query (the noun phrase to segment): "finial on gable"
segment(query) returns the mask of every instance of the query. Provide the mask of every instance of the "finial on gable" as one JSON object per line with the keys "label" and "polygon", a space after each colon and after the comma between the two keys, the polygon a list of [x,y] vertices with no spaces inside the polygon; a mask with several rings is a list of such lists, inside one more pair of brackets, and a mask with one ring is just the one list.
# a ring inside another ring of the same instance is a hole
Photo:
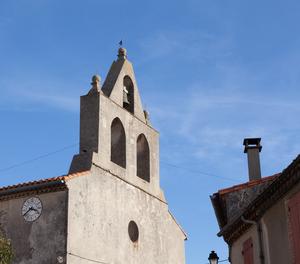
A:
{"label": "finial on gable", "polygon": [[126,59],[127,57],[127,50],[125,48],[121,47],[120,47],[118,51],[118,59]]}
{"label": "finial on gable", "polygon": [[144,112],[145,120],[146,120],[146,124],[150,124],[150,116],[148,111],[146,110],[142,111]]}
{"label": "finial on gable", "polygon": [[92,88],[90,90],[88,94],[97,93],[95,92],[100,92],[101,86],[100,88],[101,84],[101,77],[98,75],[94,75],[92,78],[92,83],[91,81]]}

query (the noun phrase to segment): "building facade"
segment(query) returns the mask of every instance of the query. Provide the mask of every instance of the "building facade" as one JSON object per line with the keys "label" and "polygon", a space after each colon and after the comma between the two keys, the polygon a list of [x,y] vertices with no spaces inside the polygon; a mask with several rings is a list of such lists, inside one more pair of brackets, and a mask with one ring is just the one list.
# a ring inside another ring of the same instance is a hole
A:
{"label": "building facade", "polygon": [[126,49],[119,48],[118,59],[114,61],[102,87],[99,75],[92,78],[92,87],[87,95],[81,96],[80,109],[80,141],[79,154],[74,156],[68,174],[64,176],[12,186],[0,189],[0,221],[3,232],[12,242],[15,257],[13,264],[38,264],[61,263],[80,264],[84,263],[129,264],[185,264],[184,242],[187,237],[168,209],[168,205],[160,187],[159,172],[159,134],[150,123],[148,113],[143,109],[132,65],[127,58]]}
{"label": "building facade", "polygon": [[285,169],[280,173],[272,176],[261,178],[259,165],[260,139],[246,139],[244,142],[246,152],[248,156],[249,172],[249,182],[231,187],[226,189],[220,190],[211,196],[212,202],[220,228],[219,236],[222,236],[229,246],[229,259],[232,264],[300,264],[300,155]]}

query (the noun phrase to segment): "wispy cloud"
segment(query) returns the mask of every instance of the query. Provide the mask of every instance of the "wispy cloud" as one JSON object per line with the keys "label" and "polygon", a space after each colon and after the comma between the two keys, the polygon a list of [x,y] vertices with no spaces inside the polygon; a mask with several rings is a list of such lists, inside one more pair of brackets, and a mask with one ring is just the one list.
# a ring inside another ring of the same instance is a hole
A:
{"label": "wispy cloud", "polygon": [[[269,61],[263,59],[250,63],[239,57],[230,34],[221,36],[210,34],[199,33],[195,31],[185,32],[176,31],[176,34],[169,32],[159,32],[142,41],[141,45],[147,55],[145,59],[150,61],[154,58],[169,63],[174,63],[173,57],[178,57],[180,62],[187,61],[183,70],[178,62],[178,71],[185,71],[189,78],[182,88],[177,85],[180,75],[169,81],[168,86],[174,88],[167,90],[161,87],[162,92],[156,92],[157,99],[150,109],[163,136],[168,135],[166,141],[176,145],[178,152],[165,155],[179,162],[188,157],[217,168],[224,168],[228,166],[228,171],[239,166],[244,158],[242,154],[242,140],[246,137],[262,137],[264,149],[263,158],[267,170],[282,169],[300,152],[300,123],[296,121],[299,115],[300,109],[297,98],[300,81],[298,72],[299,66],[299,55],[293,51]],[[217,166],[216,161],[222,161],[229,165]],[[149,87],[156,85],[159,91],[160,84],[150,82]],[[177,140],[175,143],[171,141],[172,133]],[[192,75],[199,72],[200,75]],[[183,141],[178,141],[178,137]]]}
{"label": "wispy cloud", "polygon": [[47,107],[64,110],[64,111],[77,112],[79,111],[79,97],[77,93],[73,94],[69,93],[73,90],[70,87],[71,83],[64,83],[63,81],[59,81],[53,82],[53,80],[43,81],[33,81],[33,79],[27,79],[22,80],[22,85],[15,86],[15,81],[1,79],[0,84],[2,88],[2,95],[0,99],[0,105],[6,108],[10,107],[14,109],[20,109],[23,111],[33,111],[38,109],[40,111],[42,108]]}
{"label": "wispy cloud", "polygon": [[45,105],[56,108],[62,109],[67,111],[78,112],[79,108],[79,101],[77,97],[71,97],[66,95],[52,94],[42,94],[38,92],[34,91],[26,91],[22,90],[18,95],[19,96],[25,101],[26,101],[33,104]]}
{"label": "wispy cloud", "polygon": [[195,30],[186,31],[175,30],[177,31],[162,31],[154,33],[145,38],[140,40],[139,44],[145,55],[144,59],[145,61],[162,58],[168,56],[169,60],[172,55],[174,58],[178,57],[186,59],[199,60],[206,61],[218,58],[223,58],[231,55],[231,49],[232,45],[231,38],[229,35],[218,36],[213,34]]}
{"label": "wispy cloud", "polygon": [[[158,124],[162,130],[182,139],[182,144],[177,149],[185,148],[185,145],[189,145],[188,153],[189,157],[199,161],[203,164],[210,164],[210,168],[214,164],[214,170],[218,170],[218,162],[222,161],[222,169],[228,168],[228,172],[241,169],[241,164],[245,158],[242,154],[242,140],[246,137],[262,137],[264,149],[263,156],[265,170],[271,173],[275,170],[282,170],[300,151],[300,124],[296,121],[299,115],[300,107],[297,101],[285,101],[278,98],[270,98],[264,99],[264,96],[237,94],[226,94],[223,90],[215,91],[215,95],[209,95],[203,91],[196,92],[192,90],[185,96],[185,100],[180,105],[171,103],[167,98],[164,105],[152,108],[153,113],[157,119]],[[182,151],[178,151],[176,155],[170,155],[174,158],[178,160],[182,159]]]}

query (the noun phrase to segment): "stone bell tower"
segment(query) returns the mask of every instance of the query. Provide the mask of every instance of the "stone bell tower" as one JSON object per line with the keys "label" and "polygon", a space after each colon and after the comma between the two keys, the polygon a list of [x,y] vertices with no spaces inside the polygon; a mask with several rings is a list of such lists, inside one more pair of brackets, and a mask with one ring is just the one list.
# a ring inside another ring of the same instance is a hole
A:
{"label": "stone bell tower", "polygon": [[159,182],[159,134],[150,124],[148,114],[143,109],[132,65],[127,59],[126,50],[121,47],[118,52],[118,59],[112,63],[111,67],[102,88],[101,87],[101,81],[99,76],[94,76],[91,83],[92,87],[87,95],[81,97],[80,118],[80,151],[79,155],[75,156],[70,169],[70,173],[86,170],[91,168],[92,164],[108,170],[129,182],[138,186],[146,190],[153,195],[160,197],[160,199],[164,199],[163,194],[160,189]]}
{"label": "stone bell tower", "polygon": [[[90,173],[87,177],[80,177],[69,182],[68,252],[78,252],[84,256],[88,250],[90,257],[104,263],[119,264],[129,263],[136,264],[185,264],[184,247],[185,234],[169,211],[163,192],[160,187],[159,172],[159,133],[150,125],[148,113],[143,109],[132,65],[128,60],[125,48],[119,48],[117,60],[113,62],[103,85],[99,76],[94,76],[91,83],[92,87],[88,93],[80,98],[80,143],[79,154],[74,156],[71,164],[69,173],[76,173],[86,171]],[[82,263],[74,258],[71,263]]]}

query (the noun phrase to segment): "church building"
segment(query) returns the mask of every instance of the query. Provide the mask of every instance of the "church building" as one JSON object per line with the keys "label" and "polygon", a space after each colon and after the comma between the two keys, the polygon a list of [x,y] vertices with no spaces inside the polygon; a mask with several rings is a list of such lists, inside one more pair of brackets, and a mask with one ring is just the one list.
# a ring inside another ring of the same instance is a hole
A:
{"label": "church building", "polygon": [[92,88],[80,100],[80,140],[79,153],[74,156],[67,175],[0,188],[0,234],[11,240],[14,255],[13,264],[53,264],[57,263],[80,264],[100,263],[105,264],[185,264],[184,242],[186,235],[169,210],[168,205],[160,185],[159,162],[159,134],[150,123],[148,113],[143,109],[132,65],[127,58],[126,50],[120,47],[117,60],[113,62],[102,86],[99,75],[92,78]]}

